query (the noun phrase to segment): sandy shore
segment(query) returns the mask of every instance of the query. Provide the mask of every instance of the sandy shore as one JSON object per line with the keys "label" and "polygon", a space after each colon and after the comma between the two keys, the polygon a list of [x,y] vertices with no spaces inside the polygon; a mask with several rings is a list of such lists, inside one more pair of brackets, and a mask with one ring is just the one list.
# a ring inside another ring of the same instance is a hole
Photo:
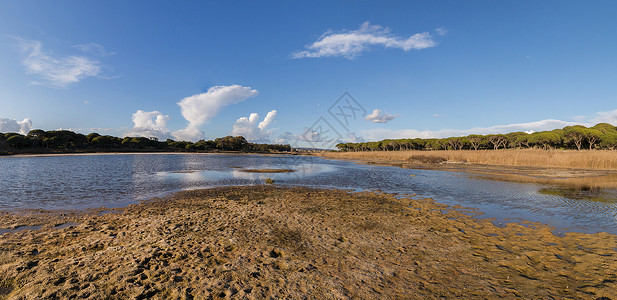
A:
{"label": "sandy shore", "polygon": [[[181,299],[236,298],[260,299],[267,298],[313,299],[468,298],[520,297],[529,299],[548,298],[583,298],[614,297],[617,286],[617,236],[603,233],[593,234],[567,233],[563,238],[553,235],[550,228],[537,224],[510,224],[499,228],[488,220],[471,218],[468,211],[439,204],[429,199],[414,200],[375,193],[351,193],[347,191],[269,186],[229,187],[184,192],[120,209],[117,213],[32,211],[21,213],[0,213],[0,223],[5,228],[40,225],[42,229],[13,231],[0,237],[0,298],[15,299],[67,298],[118,299],[130,298]],[[65,228],[53,228],[66,223],[76,224]]]}

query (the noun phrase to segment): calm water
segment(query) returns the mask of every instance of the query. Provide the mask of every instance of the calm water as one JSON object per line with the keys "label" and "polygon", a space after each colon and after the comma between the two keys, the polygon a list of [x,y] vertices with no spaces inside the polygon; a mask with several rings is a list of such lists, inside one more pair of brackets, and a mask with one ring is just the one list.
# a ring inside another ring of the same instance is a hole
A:
{"label": "calm water", "polygon": [[[617,234],[617,192],[611,190],[595,191],[570,191],[550,186],[493,181],[470,177],[463,173],[426,170],[415,170],[355,164],[351,162],[328,160],[312,157],[239,155],[151,154],[134,155],[107,155],[40,157],[0,157],[0,209],[6,210],[26,208],[60,209],[64,208],[111,207],[121,206],[180,190],[227,185],[243,185],[262,184],[266,178],[273,178],[277,184],[302,185],[343,188],[358,190],[379,190],[387,192],[434,197],[438,202],[476,208],[486,216],[497,218],[496,222],[525,220],[542,222],[556,227],[555,232],[572,231],[593,232],[602,231]],[[292,168],[295,173],[261,174],[240,172],[241,168]]]}

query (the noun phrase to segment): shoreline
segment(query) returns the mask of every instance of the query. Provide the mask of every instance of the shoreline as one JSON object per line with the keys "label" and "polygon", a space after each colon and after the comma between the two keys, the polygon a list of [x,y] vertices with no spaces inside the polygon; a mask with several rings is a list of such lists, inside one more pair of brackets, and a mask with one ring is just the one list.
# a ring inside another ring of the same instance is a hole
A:
{"label": "shoreline", "polygon": [[[553,236],[550,227],[536,223],[509,223],[502,227],[494,226],[489,219],[480,219],[467,215],[462,207],[453,207],[437,203],[430,199],[398,198],[391,194],[372,192],[353,193],[345,190],[262,185],[217,188],[179,192],[169,197],[157,198],[116,210],[117,213],[105,214],[103,209],[86,212],[66,212],[34,211],[26,215],[0,213],[2,224],[40,225],[42,229],[11,232],[0,236],[0,299],[26,297],[145,297],[166,298],[180,296],[200,298],[214,297],[283,298],[362,298],[515,297],[533,298],[552,297],[610,297],[617,286],[617,236],[605,233],[567,233],[562,237]],[[77,224],[55,229],[59,224]]]}
{"label": "shoreline", "polygon": [[181,155],[191,154],[202,155],[262,155],[267,156],[286,155],[290,155],[285,153],[261,153],[255,152],[253,153],[249,152],[243,153],[245,152],[93,152],[91,153],[49,153],[39,154],[35,153],[29,154],[19,154],[1,155],[0,158],[5,157],[48,157],[71,156],[92,156],[115,155]]}
{"label": "shoreline", "polygon": [[313,154],[315,156],[330,159],[346,161],[353,161],[360,164],[397,167],[407,169],[415,169],[460,172],[477,176],[484,179],[525,183],[532,183],[552,185],[556,185],[578,189],[598,188],[617,189],[617,170],[580,169],[572,168],[497,165],[455,162],[423,163],[404,160],[383,159],[377,158],[347,157],[342,157],[325,152]]}

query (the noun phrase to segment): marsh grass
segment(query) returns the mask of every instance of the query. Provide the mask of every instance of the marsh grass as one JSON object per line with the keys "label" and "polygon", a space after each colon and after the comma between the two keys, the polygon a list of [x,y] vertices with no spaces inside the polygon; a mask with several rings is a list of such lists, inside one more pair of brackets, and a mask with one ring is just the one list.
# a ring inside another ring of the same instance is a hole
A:
{"label": "marsh grass", "polygon": [[606,170],[617,170],[617,151],[607,150],[554,150],[532,149],[501,149],[499,150],[454,150],[432,151],[378,151],[356,152],[325,152],[320,155],[331,158],[356,159],[392,160],[425,163],[440,163],[444,162],[515,166],[546,167]]}

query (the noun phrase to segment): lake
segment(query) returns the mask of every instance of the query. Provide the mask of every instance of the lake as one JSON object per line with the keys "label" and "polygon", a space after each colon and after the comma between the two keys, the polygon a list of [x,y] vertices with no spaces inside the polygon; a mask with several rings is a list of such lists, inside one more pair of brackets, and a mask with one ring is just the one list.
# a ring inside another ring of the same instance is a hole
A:
{"label": "lake", "polygon": [[[315,157],[289,156],[194,154],[123,154],[119,155],[91,155],[0,157],[0,210],[39,209],[82,209],[94,207],[119,207],[182,190],[231,185],[248,185],[263,184],[267,178],[273,179],[276,184],[340,188],[356,191],[377,191],[434,198],[437,202],[474,208],[483,213],[480,217],[496,218],[495,224],[527,220],[547,224],[556,228],[555,233],[570,231],[587,232],[605,231],[617,235],[617,190],[571,190],[553,186],[496,181],[473,177],[464,173],[443,171],[404,169],[393,167],[362,165],[347,161],[328,160]],[[294,173],[278,173],[274,174],[246,173],[241,170],[250,168],[281,168],[294,169]]]}

